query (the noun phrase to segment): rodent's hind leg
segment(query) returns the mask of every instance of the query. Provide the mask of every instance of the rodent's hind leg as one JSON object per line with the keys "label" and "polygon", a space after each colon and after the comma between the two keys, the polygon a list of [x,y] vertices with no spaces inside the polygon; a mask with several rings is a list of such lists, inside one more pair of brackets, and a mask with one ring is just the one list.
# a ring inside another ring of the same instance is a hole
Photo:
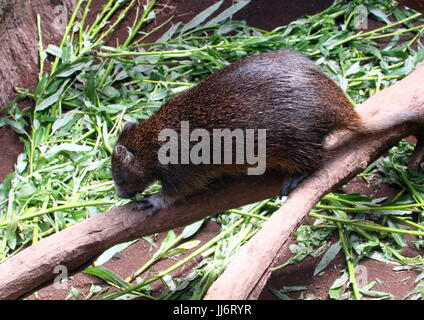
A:
{"label": "rodent's hind leg", "polygon": [[289,176],[285,177],[280,192],[280,197],[288,196],[290,193],[292,191],[307,177],[311,174],[309,173],[304,173],[302,174]]}
{"label": "rodent's hind leg", "polygon": [[169,202],[167,197],[165,196],[160,192],[152,194],[146,195],[145,195],[141,198],[135,200],[137,204],[137,205],[133,207],[133,210],[146,210],[147,212],[147,217],[151,217],[152,216],[158,211],[166,208],[169,206]]}
{"label": "rodent's hind leg", "polygon": [[423,162],[424,158],[424,135],[417,135],[417,143],[412,154],[410,159],[408,163],[408,169],[419,169],[421,163]]}

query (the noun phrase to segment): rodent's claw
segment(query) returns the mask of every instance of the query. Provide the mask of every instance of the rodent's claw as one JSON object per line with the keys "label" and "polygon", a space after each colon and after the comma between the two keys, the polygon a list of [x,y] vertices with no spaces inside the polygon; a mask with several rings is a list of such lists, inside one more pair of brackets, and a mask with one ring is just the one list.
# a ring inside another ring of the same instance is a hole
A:
{"label": "rodent's claw", "polygon": [[150,217],[154,215],[158,210],[158,208],[155,208],[152,203],[149,202],[148,199],[140,198],[142,199],[136,199],[137,205],[135,205],[132,209],[136,211],[142,210],[147,211],[147,217]]}
{"label": "rodent's claw", "polygon": [[144,198],[142,198],[134,200],[138,203],[137,206],[134,207],[134,209],[143,210],[148,208],[153,207],[152,203],[149,202],[148,199]]}
{"label": "rodent's claw", "polygon": [[154,194],[146,195],[143,198],[135,199],[135,202],[138,204],[133,207],[133,210],[146,210],[147,212],[147,217],[151,217],[152,216],[158,211],[163,208],[162,202],[163,202],[161,194],[157,193]]}

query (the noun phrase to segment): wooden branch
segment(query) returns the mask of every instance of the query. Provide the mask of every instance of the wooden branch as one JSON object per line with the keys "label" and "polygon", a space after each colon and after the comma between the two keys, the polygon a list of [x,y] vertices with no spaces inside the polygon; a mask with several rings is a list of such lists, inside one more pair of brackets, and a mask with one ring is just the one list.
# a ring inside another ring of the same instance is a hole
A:
{"label": "wooden branch", "polygon": [[[377,135],[365,136],[350,133],[345,135],[340,134],[332,140],[332,145],[338,146],[334,151],[334,155],[323,167],[291,193],[285,204],[265,223],[263,227],[234,257],[224,273],[212,286],[204,299],[257,299],[264,287],[271,273],[271,267],[277,262],[279,255],[283,250],[288,238],[322,196],[339,186],[363,170],[384,151],[398,142],[402,138],[418,131],[418,125],[405,124],[387,132],[383,132]],[[424,115],[424,64],[421,64],[414,72],[401,81],[377,94],[359,107],[358,111],[366,116],[382,120],[391,114],[397,114],[403,111],[417,111]]]}

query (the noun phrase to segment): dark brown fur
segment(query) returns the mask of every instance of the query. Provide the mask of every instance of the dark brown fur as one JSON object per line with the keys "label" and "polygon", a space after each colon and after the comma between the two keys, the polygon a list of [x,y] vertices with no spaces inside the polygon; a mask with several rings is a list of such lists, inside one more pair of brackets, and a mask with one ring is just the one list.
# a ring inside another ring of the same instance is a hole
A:
{"label": "dark brown fur", "polygon": [[123,146],[134,156],[130,165],[124,166],[121,160],[122,156],[115,150],[113,158],[113,172],[118,191],[123,196],[133,196],[135,192],[142,192],[148,185],[156,180],[160,181],[163,187],[162,198],[164,207],[175,199],[183,197],[207,186],[210,181],[223,175],[245,174],[247,165],[161,165],[158,160],[158,151],[161,145],[157,137],[162,129],[170,128],[179,131],[181,121],[189,121],[190,129],[203,128],[210,132],[214,129],[267,129],[266,140],[267,170],[282,170],[291,175],[298,175],[312,171],[320,166],[325,155],[323,145],[324,138],[331,132],[341,129],[364,131],[360,118],[340,88],[307,58],[290,51],[275,51],[245,58],[226,67],[210,76],[195,87],[171,99],[162,106],[160,110],[149,119],[124,130],[119,139],[117,145]]}

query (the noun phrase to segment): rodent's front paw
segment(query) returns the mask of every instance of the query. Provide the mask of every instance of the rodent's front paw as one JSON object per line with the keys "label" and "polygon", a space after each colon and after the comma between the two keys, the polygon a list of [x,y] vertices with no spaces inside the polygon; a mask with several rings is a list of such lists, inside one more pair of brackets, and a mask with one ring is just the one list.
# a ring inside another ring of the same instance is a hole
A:
{"label": "rodent's front paw", "polygon": [[147,211],[147,216],[149,217],[153,216],[156,212],[166,207],[163,195],[160,193],[153,193],[155,194],[146,195],[142,198],[137,199],[135,200],[137,204],[133,207],[133,210],[143,210]]}

